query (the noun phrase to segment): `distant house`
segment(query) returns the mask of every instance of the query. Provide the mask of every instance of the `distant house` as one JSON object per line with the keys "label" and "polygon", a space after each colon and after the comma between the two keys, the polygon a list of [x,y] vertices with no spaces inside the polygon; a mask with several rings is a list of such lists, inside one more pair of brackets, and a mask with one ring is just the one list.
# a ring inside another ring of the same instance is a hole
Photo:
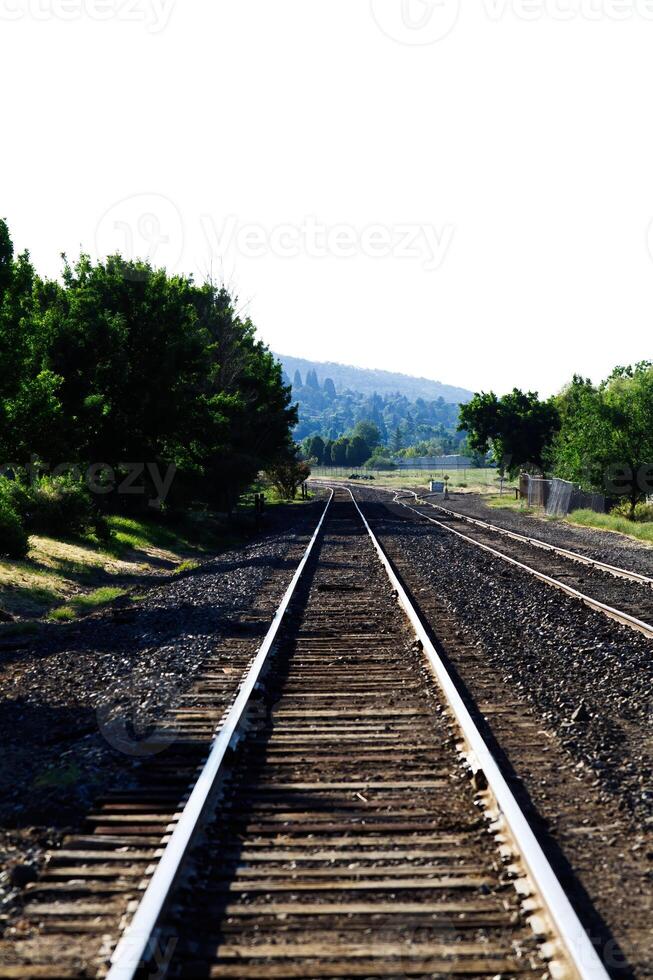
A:
{"label": "distant house", "polygon": [[457,454],[426,457],[395,457],[393,461],[399,469],[423,469],[427,470],[460,469],[471,468],[473,464],[470,457]]}

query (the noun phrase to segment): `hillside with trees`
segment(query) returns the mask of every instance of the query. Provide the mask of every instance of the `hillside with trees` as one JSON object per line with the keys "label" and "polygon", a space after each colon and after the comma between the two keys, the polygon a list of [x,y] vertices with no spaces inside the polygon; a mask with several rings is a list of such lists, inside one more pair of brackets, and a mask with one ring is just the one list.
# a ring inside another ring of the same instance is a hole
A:
{"label": "hillside with trees", "polygon": [[[316,436],[329,443],[351,437],[358,424],[371,423],[378,433],[378,442],[387,454],[395,454],[421,446],[425,453],[456,452],[464,438],[456,432],[459,408],[458,403],[445,400],[442,393],[430,399],[418,395],[414,401],[403,392],[396,390],[383,393],[341,387],[327,371],[333,366],[316,364],[302,374],[298,367],[290,377],[284,364],[284,377],[292,386],[292,395],[298,406],[298,423],[294,431],[295,438],[302,443],[308,438]],[[379,372],[350,369],[363,379],[368,373],[374,378]],[[369,387],[369,379],[360,382],[363,387]],[[391,375],[395,380],[404,376]],[[420,379],[406,378],[407,382]]]}
{"label": "hillside with trees", "polygon": [[454,404],[468,401],[472,396],[472,392],[460,387],[444,384],[438,381],[410,376],[394,372],[356,367],[333,362],[317,362],[285,355],[277,354],[288,380],[292,382],[297,371],[304,380],[309,373],[314,372],[320,385],[328,378],[332,380],[337,391],[352,390],[366,396],[402,394],[410,401],[421,399],[427,401],[435,401],[441,398],[447,403]]}

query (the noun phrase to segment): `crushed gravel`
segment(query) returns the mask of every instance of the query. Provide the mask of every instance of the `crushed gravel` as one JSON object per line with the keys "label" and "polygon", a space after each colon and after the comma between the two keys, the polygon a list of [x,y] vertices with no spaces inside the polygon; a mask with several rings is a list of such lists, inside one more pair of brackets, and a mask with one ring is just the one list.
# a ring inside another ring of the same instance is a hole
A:
{"label": "crushed gravel", "polygon": [[622,626],[514,568],[435,527],[426,527],[408,518],[405,509],[394,507],[373,492],[365,491],[366,514],[374,518],[374,528],[393,556],[399,555],[413,564],[420,579],[438,590],[469,634],[495,667],[499,676],[522,696],[536,706],[544,722],[557,733],[561,743],[577,762],[593,771],[604,791],[618,798],[620,808],[626,808],[639,823],[650,829],[653,825],[653,642]]}
{"label": "crushed gravel", "polygon": [[440,496],[432,498],[434,502],[465,515],[477,518],[515,532],[536,537],[550,544],[568,549],[609,564],[653,577],[653,547],[617,533],[573,525],[562,520],[529,516],[509,509],[489,507],[478,494],[451,494],[449,500],[445,502]]}
{"label": "crushed gravel", "polygon": [[[48,624],[37,635],[0,643],[0,924],[15,897],[14,889],[33,879],[45,850],[80,826],[94,799],[107,788],[130,784],[143,759],[139,744],[161,715],[190,687],[207,654],[219,647],[221,637],[233,635],[244,615],[253,610],[263,589],[279,601],[309,540],[323,505],[318,500],[304,507],[276,508],[265,533],[244,547],[230,551],[150,590],[141,601],[122,600],[111,609],[70,625]],[[117,737],[124,749],[124,735],[135,750],[119,751]]]}

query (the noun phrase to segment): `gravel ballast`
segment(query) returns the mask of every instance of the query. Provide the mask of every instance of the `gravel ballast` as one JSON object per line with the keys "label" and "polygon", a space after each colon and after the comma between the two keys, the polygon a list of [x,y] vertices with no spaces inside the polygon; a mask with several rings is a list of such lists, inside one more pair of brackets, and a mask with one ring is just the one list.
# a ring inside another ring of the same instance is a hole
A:
{"label": "gravel ballast", "polygon": [[480,495],[470,494],[451,494],[446,502],[440,494],[432,497],[433,502],[460,513],[524,535],[535,537],[552,545],[574,551],[605,563],[653,577],[653,547],[639,542],[619,533],[573,525],[561,519],[549,519],[522,514],[511,509],[490,507],[486,505]]}
{"label": "gravel ballast", "polygon": [[307,505],[278,509],[269,517],[270,529],[243,548],[230,551],[152,589],[139,602],[123,601],[112,609],[72,624],[45,626],[38,635],[5,641],[0,649],[0,737],[3,751],[0,769],[0,913],[9,911],[16,900],[16,891],[33,879],[45,852],[66,833],[81,826],[94,798],[110,787],[128,784],[147,755],[147,736],[162,714],[189,689],[207,654],[219,650],[221,638],[235,635],[244,616],[260,620],[261,634],[289,582],[319,518],[324,503],[317,501]]}
{"label": "gravel ballast", "polygon": [[653,884],[653,642],[441,529],[428,525],[383,494],[368,490],[356,494],[373,529],[406,583],[437,637],[445,626],[444,650],[500,754],[506,761],[508,778],[520,787],[521,800],[561,876],[586,921],[614,976],[653,977],[653,949],[650,919]]}

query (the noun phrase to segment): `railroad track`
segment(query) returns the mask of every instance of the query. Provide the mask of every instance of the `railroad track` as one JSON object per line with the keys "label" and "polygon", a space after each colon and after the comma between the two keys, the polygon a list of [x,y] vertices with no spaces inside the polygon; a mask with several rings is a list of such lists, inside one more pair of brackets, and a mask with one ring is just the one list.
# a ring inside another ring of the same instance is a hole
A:
{"label": "railroad track", "polygon": [[[155,813],[189,776],[178,760],[184,744],[202,738],[209,717],[201,715],[196,738],[187,730],[172,755],[156,762],[156,781],[118,805],[114,797],[97,815],[96,832],[54,864],[45,877],[56,922],[49,950],[60,950],[55,963],[33,942],[31,964],[17,963],[14,972],[0,967],[0,976],[66,977],[105,974],[103,961],[85,962],[78,950],[93,913],[81,911],[91,891],[98,907],[138,881],[143,898],[126,910],[126,928],[110,959],[109,980],[128,980],[147,964],[170,976],[239,977],[542,976],[544,959],[553,977],[605,978],[605,972],[399,581],[349,492],[338,490],[226,715],[222,716],[208,756],[191,783],[184,807],[168,825],[157,826]],[[133,832],[110,845],[111,813]],[[35,906],[44,899],[37,885]]]}
{"label": "railroad track", "polygon": [[[554,546],[535,538],[524,536],[440,506],[409,490],[390,490],[382,488],[369,488],[373,492],[392,493],[394,503],[434,525],[481,549],[577,599],[596,611],[653,639],[653,578],[595,560],[585,555]],[[437,518],[430,514],[431,509],[438,512]],[[501,539],[499,548],[497,538]]]}

